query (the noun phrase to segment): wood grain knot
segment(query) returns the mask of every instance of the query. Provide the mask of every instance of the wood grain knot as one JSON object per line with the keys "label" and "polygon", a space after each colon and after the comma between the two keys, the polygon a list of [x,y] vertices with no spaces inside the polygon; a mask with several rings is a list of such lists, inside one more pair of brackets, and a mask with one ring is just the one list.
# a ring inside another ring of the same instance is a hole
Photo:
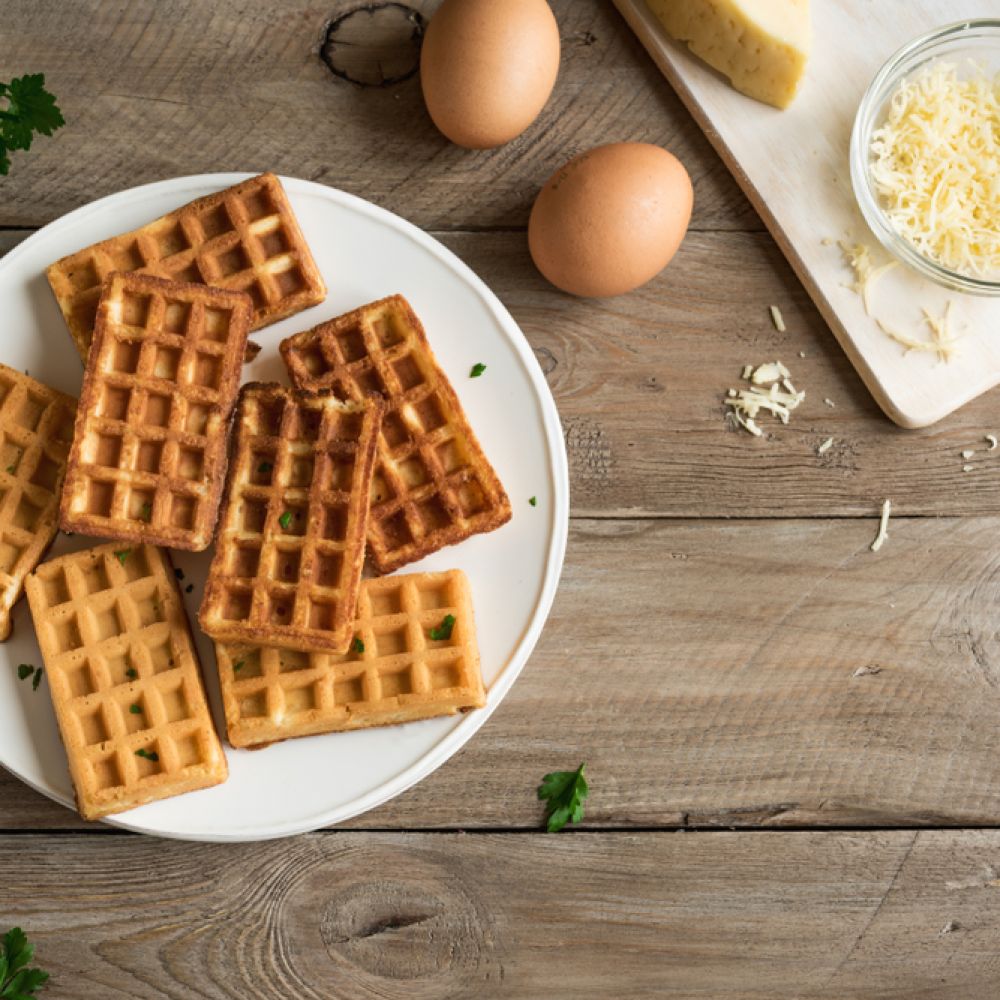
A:
{"label": "wood grain knot", "polygon": [[407,4],[396,2],[379,2],[359,5],[333,19],[328,25],[320,52],[320,59],[335,76],[363,87],[387,88],[415,76],[419,68],[420,52],[426,21],[420,12]]}
{"label": "wood grain knot", "polygon": [[388,998],[437,998],[466,995],[464,989],[501,979],[502,974],[495,950],[497,937],[492,917],[453,876],[444,879],[420,868],[419,863],[413,871],[395,873],[390,878],[367,880],[363,878],[340,884],[323,906],[319,931],[328,956],[336,965],[344,985],[353,984],[343,995]]}

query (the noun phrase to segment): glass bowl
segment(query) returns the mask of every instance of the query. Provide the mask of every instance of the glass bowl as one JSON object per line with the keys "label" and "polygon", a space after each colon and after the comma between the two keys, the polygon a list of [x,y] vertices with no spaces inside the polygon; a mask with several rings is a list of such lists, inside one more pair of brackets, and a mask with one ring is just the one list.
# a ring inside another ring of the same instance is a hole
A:
{"label": "glass bowl", "polygon": [[926,257],[898,233],[883,211],[870,169],[872,135],[885,118],[887,104],[902,80],[913,76],[929,63],[943,58],[956,63],[972,60],[992,74],[1000,72],[1000,19],[971,19],[939,28],[914,40],[895,53],[877,73],[861,101],[851,136],[850,163],[852,185],[860,208],[869,226],[879,241],[892,256],[937,283],[957,291],[986,296],[1000,296],[1000,276],[974,276],[952,270]]}

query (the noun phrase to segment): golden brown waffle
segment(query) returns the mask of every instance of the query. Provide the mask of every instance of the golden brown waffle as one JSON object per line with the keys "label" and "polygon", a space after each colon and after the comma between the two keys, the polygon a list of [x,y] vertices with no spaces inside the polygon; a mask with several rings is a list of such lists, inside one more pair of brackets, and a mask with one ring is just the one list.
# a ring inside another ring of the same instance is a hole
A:
{"label": "golden brown waffle", "polygon": [[62,529],[100,537],[146,542],[195,551],[206,549],[212,540],[227,463],[227,429],[235,403],[251,313],[250,299],[244,294],[130,273],[109,276],[99,310],[93,348],[87,363],[60,511]]}
{"label": "golden brown waffle", "polygon": [[[402,575],[362,581],[351,651],[341,655],[301,653],[266,647],[217,645],[216,649],[229,741],[234,747],[254,747],[294,737],[400,723],[446,715],[483,706],[485,699],[468,580],[460,570],[446,572]],[[446,639],[441,628],[448,614],[455,619]]]}
{"label": "golden brown waffle", "polygon": [[82,358],[86,361],[93,332],[101,289],[109,273],[138,271],[181,282],[211,285],[249,294],[254,304],[253,330],[322,302],[327,291],[279,179],[267,172],[218,193],[194,201],[138,229],[87,247],[52,264],[45,272]]}
{"label": "golden brown waffle", "polygon": [[45,562],[27,580],[27,592],[62,740],[65,745],[80,814],[86,820],[96,819],[153,801],[222,783],[229,771],[207,704],[197,657],[171,565],[164,552],[148,544],[129,549],[112,543]]}
{"label": "golden brown waffle", "polygon": [[303,393],[274,384],[250,384],[242,390],[235,423],[235,440],[218,540],[199,616],[204,632],[219,641],[252,643],[326,652],[343,652],[348,648],[364,556],[365,535],[375,444],[383,413],[381,400],[347,404],[328,393]]}
{"label": "golden brown waffle", "polygon": [[11,611],[23,590],[25,578],[36,566],[51,543],[57,530],[59,496],[63,482],[72,433],[76,400],[4,365],[0,365],[0,640],[8,639],[11,629]]}
{"label": "golden brown waffle", "polygon": [[457,396],[434,357],[421,324],[404,297],[397,295],[371,304],[283,341],[280,348],[294,385],[308,390],[330,389],[343,398],[362,399],[374,392],[388,400],[373,479],[368,535],[369,554],[378,572],[383,574],[477,533],[493,531],[511,519],[509,499],[468,423]]}

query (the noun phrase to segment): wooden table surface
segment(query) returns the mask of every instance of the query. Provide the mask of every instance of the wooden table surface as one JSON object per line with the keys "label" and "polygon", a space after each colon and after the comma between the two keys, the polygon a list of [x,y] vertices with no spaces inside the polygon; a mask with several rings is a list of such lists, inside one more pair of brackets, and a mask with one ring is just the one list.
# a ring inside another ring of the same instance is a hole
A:
{"label": "wooden table surface", "polygon": [[[329,183],[400,213],[447,244],[494,288],[528,336],[560,407],[572,475],[573,518],[562,588],[537,650],[505,702],[464,751],[413,790],[341,828],[272,844],[217,846],[164,842],[90,825],[0,773],[0,927],[20,923],[37,943],[39,962],[53,973],[50,998],[658,997],[751,1000],[995,999],[1000,978],[1000,630],[1000,459],[986,454],[982,438],[1000,426],[994,393],[927,431],[901,432],[879,413],[746,199],[607,0],[552,0],[563,42],[562,73],[544,114],[522,138],[498,151],[468,152],[447,144],[426,117],[416,71],[420,23],[437,1],[279,0],[6,0],[0,26],[0,79],[43,70],[70,124],[39,142],[0,183],[0,253],[67,210],[122,188],[184,173],[266,169]],[[611,140],[643,140],[669,147],[689,168],[696,190],[693,227],[671,267],[642,290],[611,301],[578,301],[552,290],[531,267],[524,225],[537,187],[572,153]],[[780,357],[808,397],[789,425],[763,440],[726,430],[721,399],[745,365]],[[587,762],[592,791],[582,828],[545,835],[535,790],[542,773]],[[895,504],[890,540],[878,555],[869,551],[883,498]],[[788,332],[773,329],[769,305],[781,306]],[[977,449],[973,472],[962,472],[964,448]]]}

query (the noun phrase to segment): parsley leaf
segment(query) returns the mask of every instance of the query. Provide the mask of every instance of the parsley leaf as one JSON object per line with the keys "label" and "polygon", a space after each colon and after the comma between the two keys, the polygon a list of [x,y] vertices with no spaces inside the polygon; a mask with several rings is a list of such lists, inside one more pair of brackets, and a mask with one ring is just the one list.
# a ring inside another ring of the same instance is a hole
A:
{"label": "parsley leaf", "polygon": [[32,683],[32,687],[33,691],[37,691],[43,677],[43,668],[37,668]]}
{"label": "parsley leaf", "polygon": [[286,531],[290,526],[293,518],[292,512],[286,510],[278,519],[280,527]]}
{"label": "parsley leaf", "polygon": [[472,368],[470,372],[470,378],[479,378],[485,371],[487,366],[482,363],[476,363]]}
{"label": "parsley leaf", "polygon": [[132,549],[114,550],[114,555],[123,567]]}
{"label": "parsley leaf", "polygon": [[429,635],[432,640],[450,640],[456,620],[455,615],[447,614],[443,619],[440,626],[430,628]]}
{"label": "parsley leaf", "polygon": [[130,667],[125,670],[126,677],[132,680],[138,679],[138,671],[134,668]]}
{"label": "parsley leaf", "polygon": [[143,758],[155,763],[159,761],[158,753],[149,751],[145,748],[141,748],[135,751],[136,756]]}
{"label": "parsley leaf", "polygon": [[356,636],[353,641],[352,646],[352,651],[357,654],[362,654],[365,650],[365,645],[362,639]]}
{"label": "parsley leaf", "polygon": [[585,763],[582,763],[576,771],[563,771],[546,774],[537,790],[538,800],[547,801],[547,829],[549,833],[559,832],[568,822],[576,824],[583,819],[584,801],[590,792],[584,773]]}
{"label": "parsley leaf", "polygon": [[17,668],[18,678],[23,681],[29,677],[34,673],[35,669],[33,665],[21,663]]}
{"label": "parsley leaf", "polygon": [[533,496],[528,500],[529,504],[533,507],[537,507],[537,497]]}
{"label": "parsley leaf", "polygon": [[20,928],[16,927],[8,931],[0,942],[0,997],[16,1000],[33,1000],[36,990],[45,984],[49,978],[48,973],[38,969],[26,968],[34,956],[34,946],[29,943],[25,934]]}
{"label": "parsley leaf", "polygon": [[34,74],[12,79],[9,83],[0,83],[0,100],[6,99],[6,109],[0,108],[0,175],[6,175],[10,168],[9,152],[16,150],[29,150],[35,132],[49,137],[54,130],[66,123],[55,101],[54,96],[44,89],[44,74]]}
{"label": "parsley leaf", "polygon": [[234,673],[239,671],[243,668],[245,664],[245,660],[240,660],[233,665],[233,669]]}
{"label": "parsley leaf", "polygon": [[147,521],[147,522],[151,520],[152,510],[152,504],[148,501],[143,503],[140,509],[140,519]]}
{"label": "parsley leaf", "polygon": [[14,474],[16,470],[16,465],[12,464],[6,467],[6,471],[11,474]]}
{"label": "parsley leaf", "polygon": [[134,703],[129,706],[129,712],[136,715],[141,714],[142,710],[139,704]]}

